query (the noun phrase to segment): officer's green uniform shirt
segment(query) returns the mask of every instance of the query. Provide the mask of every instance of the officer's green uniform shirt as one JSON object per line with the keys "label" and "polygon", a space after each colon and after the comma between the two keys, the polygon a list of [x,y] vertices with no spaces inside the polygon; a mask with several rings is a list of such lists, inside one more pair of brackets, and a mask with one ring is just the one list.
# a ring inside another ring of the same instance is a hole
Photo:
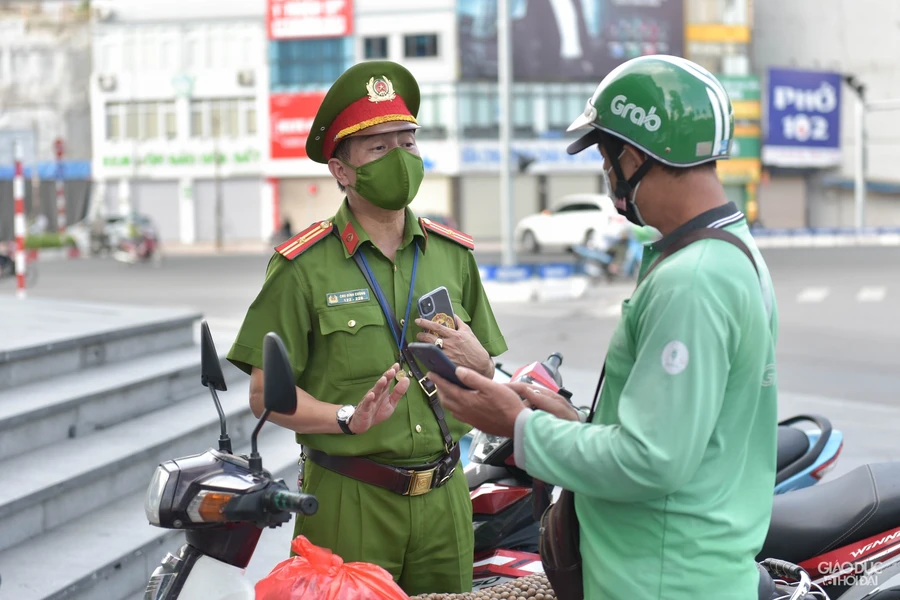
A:
{"label": "officer's green uniform shirt", "polygon": [[716,240],[699,240],[665,259],[622,305],[622,316],[609,344],[606,379],[593,424],[564,421],[542,412],[524,412],[516,422],[516,461],[533,476],[574,491],[580,524],[586,600],[687,600],[711,593],[718,599],[756,600],[759,576],[754,560],[764,541],[769,524],[776,470],[777,422],[777,388],[775,384],[775,345],[778,323],[771,278],[742,215],[732,203],[705,213],[645,250],[641,271],[642,275],[672,240],[694,228],[723,226],[749,246],[759,267],[759,279],[747,257],[735,246]]}
{"label": "officer's green uniform shirt", "polygon": [[[271,258],[262,289],[250,307],[227,359],[249,374],[252,366],[262,368],[262,344],[265,334],[274,330],[284,341],[298,386],[318,400],[338,405],[358,404],[384,371],[399,359],[399,350],[375,295],[345,245],[336,235],[329,235],[292,260],[277,253]],[[417,298],[442,285],[448,288],[455,314],[469,325],[488,353],[495,357],[508,349],[483,289],[474,255],[469,249],[433,232],[425,232],[411,210],[407,209],[404,237],[393,263],[376,248],[351,213],[346,199],[332,221],[339,233],[351,222],[359,241],[353,251],[363,252],[398,321],[405,315],[416,245],[421,249],[406,336],[412,342],[421,330],[413,321],[418,317]],[[424,463],[442,454],[444,443],[435,417],[422,390],[414,379],[390,419],[357,436],[331,434],[297,435],[297,442],[333,455],[363,456],[398,465]],[[445,413],[455,442],[472,429]]]}

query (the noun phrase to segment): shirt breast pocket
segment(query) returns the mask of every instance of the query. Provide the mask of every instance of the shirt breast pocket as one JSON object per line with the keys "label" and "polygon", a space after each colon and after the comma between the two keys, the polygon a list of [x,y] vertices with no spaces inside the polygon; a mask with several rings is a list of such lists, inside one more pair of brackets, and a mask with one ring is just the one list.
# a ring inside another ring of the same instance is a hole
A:
{"label": "shirt breast pocket", "polygon": [[338,386],[352,386],[368,381],[373,385],[377,380],[396,360],[396,353],[390,350],[395,345],[383,313],[377,304],[323,308],[318,311],[319,324],[328,355],[329,374],[324,374]]}
{"label": "shirt breast pocket", "polygon": [[461,320],[467,324],[471,324],[471,318],[469,314],[466,310],[461,303],[455,300],[451,300],[452,307],[455,315]]}

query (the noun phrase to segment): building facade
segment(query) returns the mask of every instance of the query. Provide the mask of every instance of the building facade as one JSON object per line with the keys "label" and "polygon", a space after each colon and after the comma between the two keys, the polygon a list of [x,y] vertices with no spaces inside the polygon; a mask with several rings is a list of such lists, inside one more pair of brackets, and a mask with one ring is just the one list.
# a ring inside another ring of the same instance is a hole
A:
{"label": "building facade", "polygon": [[[412,207],[418,213],[453,217],[461,228],[480,239],[499,239],[500,223],[499,178],[500,153],[497,72],[497,4],[495,0],[423,0],[411,11],[408,3],[397,0],[359,0],[336,3],[301,0],[270,0],[267,17],[269,40],[272,146],[266,171],[283,218],[287,218],[295,229],[332,214],[342,199],[326,167],[308,161],[301,147],[324,93],[339,73],[358,61],[387,59],[402,63],[419,80],[421,93],[419,144],[426,166],[426,179]],[[511,100],[515,211],[517,219],[546,208],[568,193],[602,191],[601,156],[595,149],[570,157],[564,149],[577,135],[565,132],[609,69],[627,59],[648,52],[681,53],[683,46],[682,0],[664,0],[654,7],[641,3],[623,7],[596,0],[533,0],[512,3],[514,89]],[[289,5],[304,5],[316,24],[291,24]]]}
{"label": "building facade", "polygon": [[[834,129],[832,149],[838,155],[826,165],[796,161],[794,166],[784,166],[784,160],[765,164],[766,176],[759,192],[761,221],[768,227],[855,227],[855,214],[853,182],[856,171],[856,146],[859,140],[856,124],[857,94],[853,86],[863,85],[866,102],[879,103],[894,101],[893,109],[872,111],[866,117],[866,163],[867,197],[864,225],[871,227],[900,226],[900,172],[896,167],[900,158],[900,63],[895,59],[900,53],[900,35],[896,32],[900,18],[900,4],[893,0],[873,0],[866,2],[834,0],[824,12],[815,0],[795,0],[788,2],[773,0],[754,0],[755,37],[752,49],[753,64],[760,75],[766,77],[773,68],[790,69],[832,75],[830,107],[836,115],[814,109],[824,107],[800,106],[813,119]],[[772,118],[767,126],[777,135],[783,124]]]}
{"label": "building facade", "polygon": [[90,82],[94,176],[97,186],[96,211],[118,214],[133,210],[149,216],[158,225],[163,242],[188,244],[221,241],[225,243],[267,239],[273,231],[271,195],[266,193],[263,169],[266,153],[268,75],[264,25],[265,0],[244,0],[236,4],[204,0],[147,2],[143,1],[93,2],[93,71]]}
{"label": "building facade", "polygon": [[[14,143],[20,144],[25,178],[29,184],[25,186],[26,217],[32,222],[42,218],[48,230],[57,230],[56,178],[64,179],[67,224],[80,219],[87,207],[90,185],[91,132],[89,96],[87,90],[91,60],[89,11],[63,2],[46,7],[34,2],[8,2],[0,5],[0,242],[13,239],[13,197]],[[57,156],[57,141],[61,142],[62,156]]]}

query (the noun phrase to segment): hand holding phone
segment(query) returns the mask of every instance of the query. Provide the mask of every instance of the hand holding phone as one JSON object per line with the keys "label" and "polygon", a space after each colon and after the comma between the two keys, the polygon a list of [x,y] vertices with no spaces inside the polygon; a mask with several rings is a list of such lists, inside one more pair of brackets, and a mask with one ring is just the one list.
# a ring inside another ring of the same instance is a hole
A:
{"label": "hand holding phone", "polygon": [[455,317],[449,293],[446,287],[442,286],[435,289],[419,298],[417,305],[419,310],[420,317],[440,324],[452,329],[457,329]]}
{"label": "hand holding phone", "polygon": [[426,371],[435,372],[443,378],[457,386],[467,390],[473,389],[460,381],[455,374],[456,366],[437,345],[418,342],[408,343],[409,349],[418,361],[424,366]]}

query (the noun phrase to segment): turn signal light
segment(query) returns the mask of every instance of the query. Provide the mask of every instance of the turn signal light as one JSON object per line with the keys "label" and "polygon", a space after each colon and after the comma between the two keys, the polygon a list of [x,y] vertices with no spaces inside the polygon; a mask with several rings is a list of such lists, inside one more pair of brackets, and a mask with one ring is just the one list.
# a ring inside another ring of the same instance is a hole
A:
{"label": "turn signal light", "polygon": [[219,522],[227,520],[224,514],[225,507],[235,494],[230,493],[203,491],[198,494],[191,502],[187,511],[188,516],[195,522]]}

